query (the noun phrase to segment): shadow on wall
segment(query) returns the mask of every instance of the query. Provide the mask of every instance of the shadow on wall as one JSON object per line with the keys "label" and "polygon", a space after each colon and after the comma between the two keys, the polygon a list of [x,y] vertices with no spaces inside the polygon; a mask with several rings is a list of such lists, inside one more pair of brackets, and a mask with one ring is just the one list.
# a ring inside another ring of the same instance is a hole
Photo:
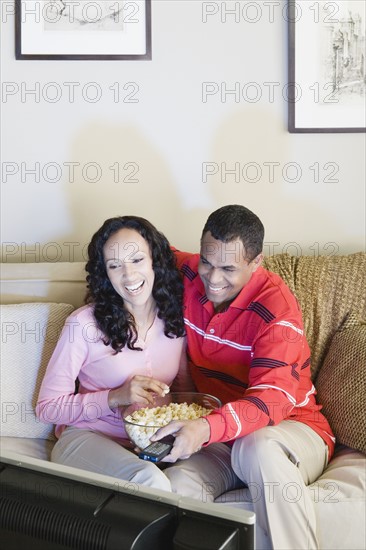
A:
{"label": "shadow on wall", "polygon": [[65,183],[65,200],[72,225],[70,233],[59,238],[58,242],[74,243],[74,253],[70,259],[71,244],[65,250],[64,261],[86,261],[86,247],[92,235],[102,224],[108,218],[120,215],[136,215],[144,217],[150,221],[171,240],[172,228],[176,228],[178,224],[182,223],[182,231],[185,231],[185,223],[190,224],[192,220],[185,220],[174,180],[160,151],[142,133],[132,126],[117,126],[95,123],[87,126],[75,138],[71,146],[72,159],[84,169],[75,171],[79,177]]}
{"label": "shadow on wall", "polygon": [[[201,231],[209,213],[222,205],[234,203],[243,204],[258,214],[266,228],[266,242],[279,244],[276,249],[265,247],[265,254],[286,251],[293,254],[334,253],[338,250],[311,250],[312,243],[332,241],[332,235],[339,235],[341,220],[330,216],[329,201],[338,202],[342,199],[333,196],[341,189],[339,184],[314,184],[314,173],[303,164],[300,179],[296,167],[301,162],[293,156],[295,139],[306,145],[317,139],[321,144],[324,136],[289,136],[280,117],[274,117],[272,111],[251,105],[237,108],[216,129],[209,147],[191,151],[192,164],[181,166],[188,181],[183,191],[179,189],[164,155],[153,142],[134,126],[110,124],[96,122],[88,124],[76,135],[70,146],[70,157],[75,166],[74,175],[72,165],[62,186],[63,206],[70,221],[69,234],[52,235],[52,240],[59,245],[60,255],[51,247],[49,256],[44,253],[48,243],[41,243],[40,261],[86,261],[86,246],[92,235],[106,219],[118,215],[135,214],[149,219],[176,247],[198,252]],[[199,186],[207,208],[187,208],[182,205],[182,192],[194,195]],[[187,147],[187,136],[176,132],[171,135],[178,148]],[[297,249],[293,247],[283,250],[290,242],[304,243],[307,239],[308,243]],[[347,227],[344,227],[344,242],[347,237]],[[23,261],[12,255],[12,261]],[[317,159],[310,159],[308,165],[312,164]],[[315,151],[314,143],[308,150]]]}
{"label": "shadow on wall", "polygon": [[[208,202],[215,204],[212,209],[193,209],[188,211],[183,208],[179,189],[163,155],[152,142],[133,126],[111,125],[94,123],[87,126],[75,138],[71,146],[71,158],[85,169],[74,171],[80,178],[65,182],[65,200],[72,226],[70,233],[59,238],[58,242],[68,242],[74,244],[74,251],[70,259],[71,245],[65,250],[64,261],[86,261],[86,247],[92,235],[107,218],[120,215],[138,215],[146,218],[165,234],[171,243],[179,248],[179,237],[188,233],[193,236],[187,240],[194,244],[189,250],[198,251],[201,231],[204,223],[211,210],[228,203],[224,198],[221,202],[212,201],[211,190],[207,185]],[[187,193],[193,193],[197,185],[204,185],[200,171],[187,188]],[[177,147],[182,145],[177,142]]]}
{"label": "shadow on wall", "polygon": [[[322,163],[319,161],[320,181],[316,182],[316,162],[325,156],[314,147],[315,138],[329,150],[331,146],[330,142],[324,143],[324,136],[291,136],[284,127],[283,120],[274,116],[272,111],[254,106],[250,106],[227,117],[216,133],[212,145],[211,163],[203,167],[203,184],[207,186],[207,191],[217,206],[234,203],[243,204],[256,213],[263,221],[266,231],[265,241],[281,243],[276,247],[269,245],[264,253],[287,251],[291,254],[301,253],[313,255],[314,251],[310,248],[315,242],[334,241],[334,235],[339,235],[341,219],[331,215],[330,202],[339,203],[340,197],[335,201],[336,194],[341,192],[342,181],[335,167],[330,166],[327,172],[322,171]],[[306,155],[302,151],[302,160],[296,157],[296,139],[301,141],[304,147],[309,147],[310,155],[315,153],[317,157],[305,162]],[[337,244],[327,250],[315,247],[315,253],[326,254],[338,253]],[[352,234],[350,234],[350,243],[352,248]],[[296,247],[296,242],[303,244]]]}

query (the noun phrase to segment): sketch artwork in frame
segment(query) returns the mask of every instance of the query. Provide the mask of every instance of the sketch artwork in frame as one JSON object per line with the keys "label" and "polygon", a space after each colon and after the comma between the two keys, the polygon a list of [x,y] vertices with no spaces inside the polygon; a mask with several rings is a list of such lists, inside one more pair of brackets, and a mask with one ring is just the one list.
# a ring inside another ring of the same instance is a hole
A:
{"label": "sketch artwork in frame", "polygon": [[362,0],[304,1],[289,0],[288,5],[289,37],[289,107],[288,128],[291,133],[316,133],[366,132],[366,127],[366,2]]}
{"label": "sketch artwork in frame", "polygon": [[16,59],[23,60],[151,60],[151,0],[16,0],[16,26],[15,30],[16,44]]}

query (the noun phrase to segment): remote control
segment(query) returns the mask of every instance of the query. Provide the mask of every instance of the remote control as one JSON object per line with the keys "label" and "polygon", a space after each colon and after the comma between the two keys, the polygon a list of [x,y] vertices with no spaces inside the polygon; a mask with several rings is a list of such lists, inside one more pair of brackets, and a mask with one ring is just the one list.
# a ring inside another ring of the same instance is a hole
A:
{"label": "remote control", "polygon": [[154,462],[158,462],[168,454],[172,448],[174,443],[175,438],[171,435],[168,435],[160,440],[152,443],[137,455],[142,459]]}

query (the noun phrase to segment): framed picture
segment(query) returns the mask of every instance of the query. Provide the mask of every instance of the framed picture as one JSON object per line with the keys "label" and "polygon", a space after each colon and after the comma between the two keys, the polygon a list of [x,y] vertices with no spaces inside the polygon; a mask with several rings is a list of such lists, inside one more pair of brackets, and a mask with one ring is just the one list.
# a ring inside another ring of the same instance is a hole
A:
{"label": "framed picture", "polygon": [[21,60],[151,60],[151,0],[15,0],[16,4],[15,32],[16,46],[16,59]]}
{"label": "framed picture", "polygon": [[366,47],[365,43],[366,25],[366,2],[361,0],[307,1],[297,1],[289,0],[287,7],[289,27],[289,42],[288,127],[290,133],[305,133],[366,132]]}

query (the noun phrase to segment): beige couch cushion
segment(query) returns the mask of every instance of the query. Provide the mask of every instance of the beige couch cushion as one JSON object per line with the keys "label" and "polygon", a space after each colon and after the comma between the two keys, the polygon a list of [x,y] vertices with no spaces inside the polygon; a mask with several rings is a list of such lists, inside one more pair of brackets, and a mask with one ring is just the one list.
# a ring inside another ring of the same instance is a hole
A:
{"label": "beige couch cushion", "polygon": [[366,453],[366,323],[360,323],[351,318],[345,324],[342,330],[338,331],[333,338],[330,348],[318,376],[316,383],[319,401],[323,406],[323,411],[333,430],[338,442]]}
{"label": "beige couch cushion", "polygon": [[74,306],[66,304],[46,303],[31,303],[27,304],[0,305],[2,339],[1,352],[1,385],[0,389],[1,403],[0,435],[5,436],[24,438],[36,438],[53,439],[53,425],[42,423],[36,418],[34,411],[40,387],[47,365],[67,316],[72,312]]}
{"label": "beige couch cushion", "polygon": [[43,460],[50,461],[51,457],[51,453],[56,440],[54,441],[49,439],[37,438],[11,437],[1,437],[0,444],[0,448],[1,454],[15,453],[18,455],[35,458]]}

